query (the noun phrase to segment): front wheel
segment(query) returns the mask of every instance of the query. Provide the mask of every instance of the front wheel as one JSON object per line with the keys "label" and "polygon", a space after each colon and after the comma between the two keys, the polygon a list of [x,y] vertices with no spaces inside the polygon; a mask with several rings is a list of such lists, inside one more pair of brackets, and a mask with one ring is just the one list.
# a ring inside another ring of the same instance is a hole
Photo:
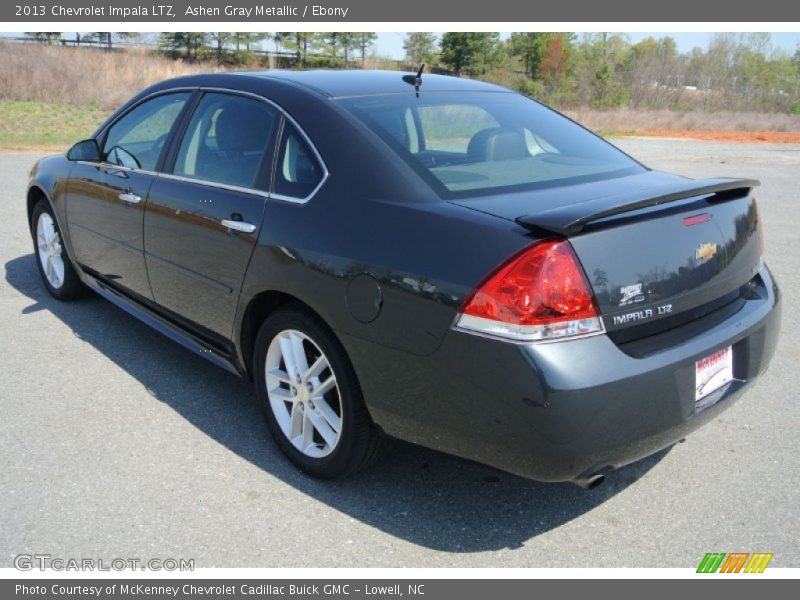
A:
{"label": "front wheel", "polygon": [[324,324],[297,306],[280,308],[265,320],[257,337],[255,361],[255,385],[270,432],[280,448],[294,464],[304,471],[317,477],[329,479],[348,475],[372,463],[378,456],[385,442],[368,414],[354,370],[340,343]]}
{"label": "front wheel", "polygon": [[42,280],[47,290],[54,298],[64,301],[71,300],[79,296],[83,290],[83,285],[71,263],[63,244],[61,233],[49,203],[43,199],[35,205],[32,215],[31,226],[38,269]]}

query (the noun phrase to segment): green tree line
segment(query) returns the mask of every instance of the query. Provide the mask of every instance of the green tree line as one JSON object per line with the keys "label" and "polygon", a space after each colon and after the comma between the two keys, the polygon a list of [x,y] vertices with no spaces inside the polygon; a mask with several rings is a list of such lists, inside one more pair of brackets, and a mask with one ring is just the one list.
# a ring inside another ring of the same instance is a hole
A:
{"label": "green tree line", "polygon": [[313,66],[332,67],[341,67],[357,62],[364,63],[378,36],[373,32],[277,32],[273,33],[231,32],[170,32],[160,34],[159,45],[162,50],[170,55],[192,61],[212,60],[221,65],[230,64],[246,64],[253,61],[254,49],[267,47],[272,42],[276,54],[282,54],[294,60],[286,66],[309,67]]}
{"label": "green tree line", "polygon": [[[490,32],[447,32],[440,36],[427,32],[411,32],[404,36],[405,63],[402,68],[415,69],[423,62],[433,71],[490,80],[563,108],[589,105],[598,108],[621,107],[680,110],[740,110],[800,114],[800,47],[792,54],[772,46],[770,33],[719,33],[712,36],[707,47],[680,53],[673,37],[648,37],[633,44],[627,35],[614,33],[516,32],[506,36]],[[364,66],[373,49],[378,35],[373,32],[171,32],[158,35],[158,52],[192,62],[206,61],[225,66],[251,65],[258,62],[256,51],[271,50],[281,59],[270,66],[295,68]],[[117,42],[135,40],[140,33],[76,33],[76,42],[89,42],[112,49]],[[43,43],[67,43],[63,33],[29,33]]]}
{"label": "green tree line", "polygon": [[637,108],[683,110],[691,109],[784,112],[800,115],[800,47],[792,54],[773,47],[769,33],[719,33],[712,36],[707,48],[695,48],[689,52],[680,52],[672,37],[648,37],[634,44],[624,34],[596,33],[589,34],[517,32],[503,39],[496,33],[447,32],[438,40],[430,33],[409,33],[404,40],[409,63],[425,62],[455,74],[492,80],[555,105],[565,107],[589,104],[600,109],[627,106]]}
{"label": "green tree line", "polygon": [[[166,32],[158,35],[156,42],[159,51],[173,58],[194,62],[215,62],[219,65],[246,65],[256,61],[256,51],[270,50],[291,60],[282,66],[297,67],[341,67],[365,62],[377,39],[377,34],[372,32]],[[68,40],[64,32],[27,32],[28,37],[41,43],[52,45],[62,44],[77,45],[86,44],[112,49],[118,41],[139,41],[143,34],[135,33],[74,33]]]}

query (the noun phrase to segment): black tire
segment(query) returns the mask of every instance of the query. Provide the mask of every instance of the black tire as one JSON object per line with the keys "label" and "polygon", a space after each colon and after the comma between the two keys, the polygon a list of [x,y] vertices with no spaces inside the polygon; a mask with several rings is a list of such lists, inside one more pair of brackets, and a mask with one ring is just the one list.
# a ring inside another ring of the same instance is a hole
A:
{"label": "black tire", "polygon": [[[60,301],[70,301],[84,295],[86,290],[71,262],[63,243],[63,237],[49,202],[45,199],[41,199],[35,206],[32,213],[30,226],[33,240],[35,260],[42,282],[50,295]],[[48,279],[40,259],[40,251],[37,241],[37,227],[42,213],[50,216],[55,230],[58,234],[60,242],[60,257],[63,262],[64,269],[63,280],[60,286],[54,286]]]}
{"label": "black tire", "polygon": [[[331,479],[347,476],[372,464],[382,455],[388,440],[372,421],[364,403],[362,392],[352,365],[341,344],[325,324],[298,305],[288,305],[278,309],[267,317],[260,328],[256,341],[254,356],[254,383],[264,417],[272,437],[286,456],[303,471],[318,478]],[[275,337],[286,330],[299,331],[312,340],[325,356],[336,379],[341,420],[341,428],[338,441],[329,455],[321,457],[309,457],[294,446],[281,428],[270,403],[265,372],[268,348]]]}

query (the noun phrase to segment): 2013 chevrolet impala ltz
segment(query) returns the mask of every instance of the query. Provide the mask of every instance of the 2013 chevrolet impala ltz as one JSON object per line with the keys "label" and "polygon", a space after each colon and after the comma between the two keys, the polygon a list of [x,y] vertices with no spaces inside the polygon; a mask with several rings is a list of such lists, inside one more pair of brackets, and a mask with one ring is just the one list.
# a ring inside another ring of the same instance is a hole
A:
{"label": "2013 chevrolet impala ltz", "polygon": [[72,300],[89,288],[213,363],[253,381],[271,434],[288,458],[307,473],[326,478],[346,475],[376,460],[388,437],[397,437],[543,481],[573,481],[588,488],[602,481],[605,472],[666,448],[728,407],[767,367],[776,346],[780,319],[779,291],[762,258],[762,230],[750,179],[691,180],[649,169],[565,117],[525,97],[490,84],[441,76],[387,72],[281,72],[194,75],[154,84],[121,107],[97,131],[66,154],[42,159],[31,172],[27,203],[38,266],[46,289],[58,300]]}

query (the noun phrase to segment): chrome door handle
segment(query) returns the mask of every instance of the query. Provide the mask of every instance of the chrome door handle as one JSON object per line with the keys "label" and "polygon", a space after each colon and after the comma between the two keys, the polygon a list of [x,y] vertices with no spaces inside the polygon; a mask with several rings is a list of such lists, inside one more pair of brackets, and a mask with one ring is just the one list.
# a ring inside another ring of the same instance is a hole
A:
{"label": "chrome door handle", "polygon": [[142,197],[130,192],[119,193],[118,199],[122,201],[129,204],[134,204],[139,203],[142,199]]}
{"label": "chrome door handle", "polygon": [[252,233],[256,230],[256,226],[253,224],[248,222],[231,220],[227,219],[223,219],[221,222],[222,225],[229,229],[245,233]]}

